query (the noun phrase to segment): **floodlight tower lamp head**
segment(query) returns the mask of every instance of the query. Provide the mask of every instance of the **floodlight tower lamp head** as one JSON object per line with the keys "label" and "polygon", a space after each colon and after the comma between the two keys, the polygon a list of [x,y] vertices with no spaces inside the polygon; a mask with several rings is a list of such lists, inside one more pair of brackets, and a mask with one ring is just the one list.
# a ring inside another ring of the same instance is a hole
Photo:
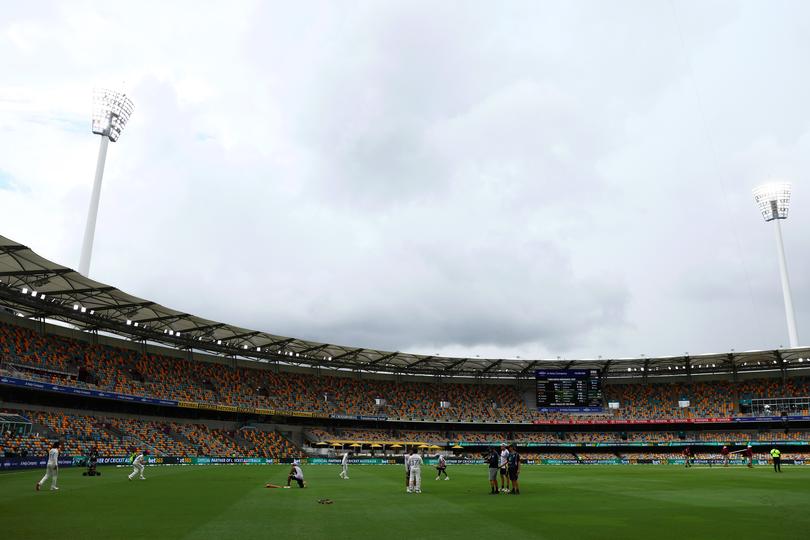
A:
{"label": "floodlight tower lamp head", "polygon": [[110,141],[116,142],[129,119],[133,111],[133,103],[125,94],[107,89],[95,89],[91,128],[92,132],[101,136],[95,176],[83,241],[79,265],[79,273],[85,276],[89,276],[90,260],[92,254],[101,187],[108,145]]}
{"label": "floodlight tower lamp head", "polygon": [[133,111],[134,106],[132,101],[123,93],[107,89],[94,89],[94,103],[92,117],[92,133],[108,137],[111,142],[116,142],[120,136]]}
{"label": "floodlight tower lamp head", "polygon": [[757,187],[753,191],[755,201],[759,208],[762,215],[766,222],[774,222],[773,229],[775,233],[780,274],[788,333],[791,348],[799,347],[798,333],[790,286],[786,259],[780,224],[780,220],[787,219],[789,208],[791,192],[791,184],[786,182],[771,182]]}
{"label": "floodlight tower lamp head", "polygon": [[789,210],[791,191],[791,184],[787,182],[772,182],[756,187],[753,191],[754,199],[762,215],[766,222],[781,219],[787,219]]}

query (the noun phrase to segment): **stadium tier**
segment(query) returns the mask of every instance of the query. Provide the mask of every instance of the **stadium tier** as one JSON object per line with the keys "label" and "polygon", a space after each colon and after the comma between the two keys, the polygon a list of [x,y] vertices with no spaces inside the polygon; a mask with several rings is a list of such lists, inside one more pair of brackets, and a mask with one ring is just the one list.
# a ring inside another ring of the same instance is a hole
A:
{"label": "stadium tier", "polygon": [[[4,409],[3,413],[19,415],[31,422],[31,429],[25,434],[3,432],[0,438],[0,457],[16,457],[37,456],[47,453],[49,440],[61,439],[66,455],[87,456],[94,447],[102,457],[125,457],[138,450],[146,449],[156,456],[258,457],[280,459],[302,457],[307,453],[278,432],[253,426],[229,429],[213,428],[206,424],[176,421],[155,421],[131,417],[77,414],[48,410]],[[581,460],[620,459],[670,459],[680,457],[681,447],[671,446],[666,453],[659,449],[646,452],[611,451],[599,452],[576,450],[561,452],[553,448],[571,440],[613,442],[618,448],[623,441],[613,440],[609,434],[569,433],[564,439],[545,434],[515,432],[511,434],[466,432],[462,434],[408,430],[394,431],[347,429],[334,434],[318,427],[306,431],[311,451],[321,442],[337,442],[340,449],[352,449],[359,455],[374,453],[375,447],[398,444],[418,448],[421,453],[432,454],[439,450],[462,454],[487,445],[497,445],[507,441],[530,447],[524,455],[525,459],[576,459]],[[810,432],[804,431],[786,434],[778,431],[709,431],[693,434],[690,440],[704,450],[697,452],[699,458],[708,459],[718,453],[720,443],[730,443],[741,447],[751,442],[771,442],[810,441]],[[671,433],[645,432],[636,434],[637,440],[671,442],[675,436]],[[454,435],[460,435],[471,448],[464,449],[455,445],[460,439],[450,439]],[[389,449],[387,453],[400,454],[405,450]],[[793,451],[792,456],[803,456],[805,452]],[[541,443],[533,450],[529,443]],[[763,448],[756,452],[764,455],[767,451]],[[429,443],[437,445],[420,447]]]}
{"label": "stadium tier", "polygon": [[[740,401],[764,398],[800,398],[810,395],[810,379],[803,377],[745,379],[736,383],[726,380],[630,383],[612,383],[604,385],[604,401],[621,404],[617,411],[604,407],[604,413],[573,414],[561,412],[538,412],[534,406],[532,393],[519,385],[493,384],[415,382],[279,371],[258,367],[254,368],[185,359],[137,351],[129,348],[90,344],[70,337],[39,333],[32,329],[0,322],[0,374],[13,378],[133,396],[211,406],[325,415],[362,416],[400,420],[494,423],[641,420],[676,420],[688,418],[727,418],[740,415]],[[688,408],[679,406],[685,399],[690,403]],[[807,409],[798,409],[798,413],[808,415]]]}
{"label": "stadium tier", "polygon": [[362,443],[385,442],[416,443],[438,443],[450,445],[459,444],[468,446],[500,444],[500,443],[539,444],[551,446],[574,443],[606,443],[618,446],[630,443],[680,443],[687,442],[708,443],[738,443],[780,441],[810,441],[810,431],[804,430],[794,431],[790,430],[706,431],[673,432],[659,431],[625,432],[490,432],[477,432],[473,431],[453,432],[399,430],[344,429],[328,432],[322,429],[316,428],[306,430],[307,439],[313,442],[325,442],[342,441]]}
{"label": "stadium tier", "polygon": [[183,423],[176,421],[150,421],[141,418],[75,414],[70,414],[54,410],[49,411],[17,409],[3,409],[5,413],[17,414],[29,421],[31,426],[25,433],[2,432],[0,439],[0,457],[22,457],[47,455],[50,440],[61,440],[64,454],[74,456],[87,456],[94,447],[100,456],[111,457],[125,457],[138,450],[149,450],[154,456],[190,456],[288,458],[302,457],[303,453],[297,446],[275,431],[265,431],[254,426],[245,426],[231,430],[212,428],[203,423]]}

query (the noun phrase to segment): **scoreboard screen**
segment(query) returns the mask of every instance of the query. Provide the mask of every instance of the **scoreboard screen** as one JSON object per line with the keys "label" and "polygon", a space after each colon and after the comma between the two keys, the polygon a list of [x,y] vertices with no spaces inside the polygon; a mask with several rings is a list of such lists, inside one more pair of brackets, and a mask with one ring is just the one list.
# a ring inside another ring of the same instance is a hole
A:
{"label": "scoreboard screen", "polygon": [[603,400],[600,371],[596,370],[536,370],[535,374],[536,378],[537,406],[540,412],[600,412],[603,408]]}

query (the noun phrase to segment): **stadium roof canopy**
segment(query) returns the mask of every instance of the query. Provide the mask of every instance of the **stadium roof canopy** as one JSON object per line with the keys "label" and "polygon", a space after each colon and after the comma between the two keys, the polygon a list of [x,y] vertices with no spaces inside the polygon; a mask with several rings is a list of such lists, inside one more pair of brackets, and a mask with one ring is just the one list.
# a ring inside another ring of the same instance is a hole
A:
{"label": "stadium roof canopy", "polygon": [[60,320],[88,332],[104,332],[119,335],[134,341],[160,344],[178,349],[254,361],[330,369],[342,369],[414,375],[508,378],[533,378],[535,369],[597,369],[610,377],[637,377],[694,374],[731,373],[769,369],[783,370],[809,367],[810,348],[786,349],[661,357],[538,360],[468,358],[421,355],[308,341],[244,328],[203,318],[166,307],[152,301],[136,297],[111,286],[90,279],[40,256],[25,246],[0,236],[0,302],[15,314],[28,318]]}

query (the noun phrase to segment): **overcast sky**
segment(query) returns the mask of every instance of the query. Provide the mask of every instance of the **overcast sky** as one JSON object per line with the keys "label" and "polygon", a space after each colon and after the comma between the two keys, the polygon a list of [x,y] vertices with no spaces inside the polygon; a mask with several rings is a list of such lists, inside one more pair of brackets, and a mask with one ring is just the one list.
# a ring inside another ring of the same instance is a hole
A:
{"label": "overcast sky", "polygon": [[0,233],[61,264],[76,268],[100,139],[89,132],[92,88],[123,88],[136,104],[132,120],[108,153],[91,277],[173,308],[273,333],[341,344],[431,354],[534,358],[659,355],[771,348],[788,344],[772,226],[764,224],[752,200],[751,188],[772,178],[793,182],[794,198],[784,234],[802,344],[810,341],[810,4],[801,0],[757,2],[659,1],[395,2],[29,2],[4,5],[0,22]]}

